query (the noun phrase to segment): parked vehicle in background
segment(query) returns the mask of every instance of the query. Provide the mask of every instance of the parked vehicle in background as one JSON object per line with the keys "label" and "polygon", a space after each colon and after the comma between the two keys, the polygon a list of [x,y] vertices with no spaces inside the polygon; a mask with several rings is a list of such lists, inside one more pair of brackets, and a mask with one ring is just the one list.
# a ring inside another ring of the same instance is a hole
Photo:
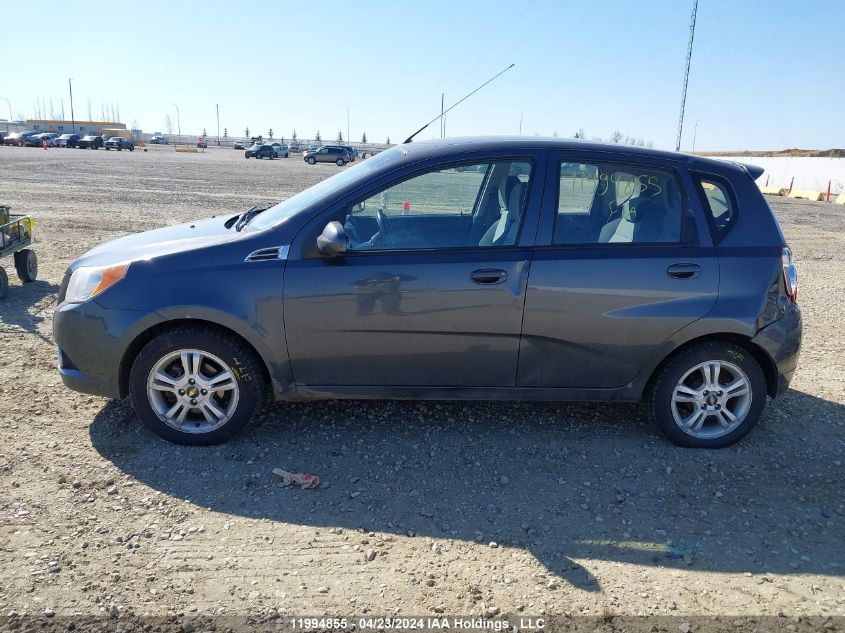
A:
{"label": "parked vehicle in background", "polygon": [[254,144],[244,152],[245,158],[249,158],[251,157],[260,159],[265,158],[273,159],[276,158],[276,153],[272,146],[267,144]]}
{"label": "parked vehicle in background", "polygon": [[289,150],[288,146],[283,144],[276,143],[271,144],[276,154],[276,157],[279,158],[283,157],[288,159],[289,155]]}
{"label": "parked vehicle in background", "polygon": [[32,131],[27,131],[23,132],[18,132],[10,134],[3,139],[3,144],[7,145],[23,147],[27,142],[31,136],[32,136],[36,133]]}
{"label": "parked vehicle in background", "polygon": [[245,143],[242,141],[234,141],[233,144],[233,149],[238,150],[244,150],[245,148]]}
{"label": "parked vehicle in background", "polygon": [[150,138],[149,143],[152,144],[169,144],[169,139],[163,136],[155,135]]}
{"label": "parked vehicle in background", "polygon": [[[279,400],[305,397],[582,400],[645,401],[649,419],[674,442],[689,447],[724,448],[747,434],[759,419],[768,398],[786,391],[798,363],[802,326],[793,258],[772,211],[754,181],[762,168],[637,147],[524,137],[420,142],[394,147],[275,205],[124,237],[99,246],[71,264],[60,289],[53,325],[62,381],[74,390],[116,398],[130,397],[135,413],[154,433],[183,444],[213,444],[234,437],[257,412],[268,390]],[[482,165],[476,171],[456,171],[461,165]]]}
{"label": "parked vehicle in background", "polygon": [[104,147],[104,141],[101,136],[93,135],[86,135],[79,140],[78,145],[79,149],[93,149],[95,150]]}
{"label": "parked vehicle in background", "polygon": [[347,150],[347,153],[348,151],[350,157],[350,161],[353,162],[358,156],[359,155],[357,150],[351,146],[340,146]]}
{"label": "parked vehicle in background", "polygon": [[303,151],[302,145],[298,142],[294,142],[289,144],[289,151],[290,153],[295,154],[299,153]]}
{"label": "parked vehicle in background", "polygon": [[263,137],[261,136],[254,136],[249,139],[250,145],[260,144],[263,144]]}
{"label": "parked vehicle in background", "polygon": [[130,151],[134,151],[134,144],[131,140],[117,136],[113,136],[103,144],[106,150],[114,149],[121,151],[125,149]]}
{"label": "parked vehicle in background", "polygon": [[26,144],[28,146],[35,146],[40,147],[44,141],[48,147],[55,147],[55,141],[59,136],[59,134],[50,132],[45,133],[35,134],[31,136],[29,140]]}
{"label": "parked vehicle in background", "polygon": [[4,131],[0,131],[0,145],[4,144],[2,142],[4,138],[8,135],[8,132]]}
{"label": "parked vehicle in background", "polygon": [[202,137],[198,137],[196,145],[197,148],[201,148],[203,149],[207,148],[207,141],[206,139]]}
{"label": "parked vehicle in background", "polygon": [[80,135],[76,134],[61,134],[54,142],[55,147],[77,147],[80,140]]}
{"label": "parked vehicle in background", "polygon": [[319,162],[331,162],[341,166],[352,160],[348,150],[340,146],[323,146],[316,149],[307,151],[303,155],[304,161],[312,165]]}

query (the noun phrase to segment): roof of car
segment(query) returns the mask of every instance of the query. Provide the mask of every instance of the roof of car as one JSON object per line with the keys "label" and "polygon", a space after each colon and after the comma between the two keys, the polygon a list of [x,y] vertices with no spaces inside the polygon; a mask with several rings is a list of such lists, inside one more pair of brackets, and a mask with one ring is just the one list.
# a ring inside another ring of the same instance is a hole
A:
{"label": "roof of car", "polygon": [[446,156],[474,150],[482,151],[528,149],[569,150],[604,152],[657,158],[684,163],[691,169],[706,170],[710,167],[722,172],[726,168],[744,170],[748,168],[741,163],[711,159],[695,155],[616,143],[531,136],[479,136],[429,140],[402,144],[395,146],[418,158],[425,158],[426,153],[431,156]]}

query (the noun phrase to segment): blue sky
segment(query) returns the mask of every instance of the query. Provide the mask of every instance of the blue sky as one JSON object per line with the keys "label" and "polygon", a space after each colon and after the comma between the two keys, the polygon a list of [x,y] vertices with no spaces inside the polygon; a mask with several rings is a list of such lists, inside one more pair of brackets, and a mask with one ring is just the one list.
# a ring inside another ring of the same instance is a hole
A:
{"label": "blue sky", "polygon": [[[67,77],[73,77],[75,117],[87,119],[89,98],[94,119],[100,119],[101,104],[119,104],[121,119],[149,131],[164,131],[166,113],[176,122],[175,102],[180,108],[182,133],[216,133],[215,104],[219,104],[221,129],[240,136],[248,125],[251,132],[289,137],[294,127],[300,137],[335,138],[340,129],[346,137],[348,107],[352,140],[400,140],[439,112],[442,91],[449,105],[512,62],[517,66],[447,115],[447,135],[518,134],[521,115],[523,134],[570,136],[581,127],[589,137],[609,137],[614,130],[674,149],[691,0],[605,0],[598,2],[559,0],[378,0],[295,2],[35,1],[2,3],[2,23],[28,28],[5,28],[0,46],[0,95],[10,100],[14,115],[34,116],[38,98],[60,111],[60,97],[68,108]],[[837,0],[700,0],[682,149],[690,149],[697,121],[696,150],[845,147],[845,48],[837,31],[845,24],[845,3]],[[440,135],[437,122],[418,138]],[[8,117],[8,105],[0,98],[0,117]]]}

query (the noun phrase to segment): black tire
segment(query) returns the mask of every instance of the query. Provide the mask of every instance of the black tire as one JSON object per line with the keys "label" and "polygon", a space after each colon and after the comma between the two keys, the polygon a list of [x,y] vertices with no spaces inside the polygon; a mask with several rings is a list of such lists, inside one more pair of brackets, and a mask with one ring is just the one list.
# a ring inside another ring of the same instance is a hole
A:
{"label": "black tire", "polygon": [[[150,430],[166,440],[183,445],[207,446],[227,441],[239,434],[260,409],[265,393],[264,375],[260,365],[261,361],[249,346],[239,339],[214,329],[196,326],[184,326],[159,334],[143,347],[133,363],[129,376],[130,399],[136,414]],[[205,433],[193,433],[177,430],[160,419],[154,410],[147,395],[147,379],[154,366],[167,355],[182,349],[195,349],[216,356],[231,367],[238,389],[238,402],[230,419],[221,426]]]}
{"label": "black tire", "polygon": [[0,300],[5,299],[8,293],[8,289],[9,285],[8,276],[4,269],[0,266]]}
{"label": "black tire", "polygon": [[339,158],[335,161],[337,166],[343,166],[345,163],[345,161],[341,158]]}
{"label": "black tire", "polygon": [[36,253],[30,249],[22,249],[14,254],[14,259],[17,275],[22,282],[27,283],[35,281],[37,276],[38,268],[38,263]]}
{"label": "black tire", "polygon": [[313,156],[307,158],[306,161],[308,164],[312,165],[316,164],[316,160]]}
{"label": "black tire", "polygon": [[[677,353],[655,375],[647,401],[649,419],[676,445],[693,448],[723,448],[733,444],[750,432],[759,419],[766,404],[767,390],[764,372],[756,358],[744,347],[728,342],[710,341],[693,345]],[[734,365],[746,374],[750,388],[751,401],[745,416],[739,424],[729,432],[715,437],[700,437],[687,432],[675,420],[672,407],[673,396],[676,386],[686,373],[698,365],[709,361],[718,361]]]}

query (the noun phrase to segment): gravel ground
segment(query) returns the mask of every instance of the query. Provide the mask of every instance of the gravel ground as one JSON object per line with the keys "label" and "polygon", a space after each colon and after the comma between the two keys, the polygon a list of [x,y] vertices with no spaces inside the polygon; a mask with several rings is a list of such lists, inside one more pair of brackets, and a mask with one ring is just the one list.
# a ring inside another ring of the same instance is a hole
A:
{"label": "gravel ground", "polygon": [[[521,614],[613,617],[644,615],[678,616],[663,628],[683,631],[693,616],[786,616],[771,621],[839,627],[845,614],[845,480],[845,356],[840,339],[845,288],[845,207],[781,199],[772,201],[798,262],[805,333],[801,362],[790,392],[768,406],[759,427],[737,446],[717,452],[677,449],[655,433],[639,406],[578,404],[345,402],[274,404],[238,440],[216,448],[188,448],[167,444],[141,428],[128,406],[64,389],[56,371],[50,324],[59,282],[68,263],[95,244],[126,234],[283,198],[337,171],[335,165],[309,167],[300,160],[247,161],[230,149],[178,155],[169,148],[129,152],[0,148],[0,201],[36,217],[41,280],[23,287],[15,279],[0,314],[0,614],[11,627],[20,613],[43,619],[103,617],[128,624],[148,615],[189,630],[206,615],[250,615],[267,621],[279,614],[343,615],[444,614]],[[276,467],[319,475],[323,484],[316,490],[286,489],[271,471]]]}

